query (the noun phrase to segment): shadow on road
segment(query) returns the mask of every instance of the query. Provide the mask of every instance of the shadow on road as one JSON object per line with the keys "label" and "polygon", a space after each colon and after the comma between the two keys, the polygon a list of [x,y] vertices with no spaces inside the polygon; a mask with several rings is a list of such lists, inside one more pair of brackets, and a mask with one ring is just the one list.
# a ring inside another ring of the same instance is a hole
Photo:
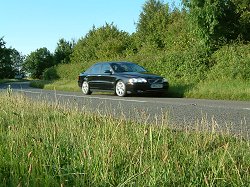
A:
{"label": "shadow on road", "polygon": [[177,84],[179,85],[173,85],[171,86],[170,84],[170,87],[166,95],[166,97],[175,98],[180,98],[184,97],[186,93],[194,87],[194,84],[181,84],[183,85]]}
{"label": "shadow on road", "polygon": [[152,94],[146,94],[132,95],[128,95],[128,97],[145,97],[162,98],[181,98],[185,97],[185,94],[194,87],[194,84],[187,84],[185,85],[170,85],[170,86],[166,94],[162,95]]}

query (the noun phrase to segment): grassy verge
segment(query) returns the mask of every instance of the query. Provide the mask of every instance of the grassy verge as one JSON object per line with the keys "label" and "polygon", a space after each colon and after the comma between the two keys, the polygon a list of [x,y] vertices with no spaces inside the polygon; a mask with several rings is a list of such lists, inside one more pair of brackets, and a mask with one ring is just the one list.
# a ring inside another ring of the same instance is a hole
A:
{"label": "grassy verge", "polygon": [[185,94],[186,97],[199,98],[216,99],[233,100],[243,100],[250,101],[250,81],[233,80],[227,81],[229,80],[219,80],[215,81],[209,81],[201,82],[193,88],[189,90]]}
{"label": "grassy verge", "polygon": [[[175,84],[171,84],[166,97],[173,97],[180,98],[184,97],[189,98],[200,98],[209,99],[232,100],[241,100],[250,101],[250,81],[230,80],[231,81],[223,80],[219,80],[215,81],[203,81],[197,84],[180,84],[182,83]],[[54,89],[64,91],[80,91],[76,80],[72,81],[73,80],[59,80],[54,82],[50,81],[37,80],[31,82],[31,86],[45,89],[54,90]]]}
{"label": "grassy verge", "polygon": [[32,81],[30,84],[30,86],[38,88],[46,89],[50,90],[54,90],[69,91],[80,91],[80,89],[77,84],[77,82],[75,79],[74,81],[70,80],[63,80],[53,81],[39,80],[35,80],[37,81]]}
{"label": "grassy verge", "polygon": [[7,95],[0,93],[0,174],[1,186],[129,186],[249,186],[250,176],[250,142],[245,140],[211,132],[185,131],[171,131],[165,121],[157,125],[140,124],[122,119],[113,119],[110,115],[102,116],[75,109],[69,109],[61,107],[56,104],[49,104],[31,101],[21,95]]}

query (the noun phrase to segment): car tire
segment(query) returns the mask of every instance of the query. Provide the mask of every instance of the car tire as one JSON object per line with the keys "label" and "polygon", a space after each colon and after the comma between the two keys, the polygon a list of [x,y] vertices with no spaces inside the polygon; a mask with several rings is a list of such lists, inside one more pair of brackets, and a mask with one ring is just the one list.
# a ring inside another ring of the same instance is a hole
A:
{"label": "car tire", "polygon": [[125,83],[123,81],[119,80],[116,84],[115,88],[115,92],[117,96],[123,97],[127,95],[127,92]]}
{"label": "car tire", "polygon": [[81,88],[84,95],[90,95],[91,93],[88,82],[87,81],[83,81],[82,86]]}

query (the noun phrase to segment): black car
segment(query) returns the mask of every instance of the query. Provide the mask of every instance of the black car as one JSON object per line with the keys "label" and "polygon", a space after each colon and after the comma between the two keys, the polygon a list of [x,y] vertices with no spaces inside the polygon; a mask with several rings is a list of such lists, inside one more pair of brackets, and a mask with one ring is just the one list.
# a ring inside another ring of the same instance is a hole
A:
{"label": "black car", "polygon": [[85,95],[91,94],[92,92],[97,90],[100,91],[112,91],[119,96],[126,96],[127,94],[150,93],[164,94],[167,90],[169,86],[168,81],[164,78],[160,76],[147,72],[144,68],[134,63],[130,62],[100,62],[102,63],[97,63],[92,66],[84,72],[79,75],[78,82],[79,87],[81,87],[82,91]]}

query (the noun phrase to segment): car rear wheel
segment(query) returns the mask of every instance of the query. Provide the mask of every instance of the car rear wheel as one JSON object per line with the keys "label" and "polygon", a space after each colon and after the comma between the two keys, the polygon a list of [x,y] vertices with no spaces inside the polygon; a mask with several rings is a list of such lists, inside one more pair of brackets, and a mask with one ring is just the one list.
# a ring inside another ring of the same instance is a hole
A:
{"label": "car rear wheel", "polygon": [[119,80],[116,85],[115,90],[116,94],[121,97],[122,97],[126,96],[127,92],[125,83],[123,81]]}
{"label": "car rear wheel", "polygon": [[83,94],[88,95],[92,94],[91,93],[90,88],[89,90],[89,85],[87,81],[85,81],[82,83],[82,87],[81,87]]}

